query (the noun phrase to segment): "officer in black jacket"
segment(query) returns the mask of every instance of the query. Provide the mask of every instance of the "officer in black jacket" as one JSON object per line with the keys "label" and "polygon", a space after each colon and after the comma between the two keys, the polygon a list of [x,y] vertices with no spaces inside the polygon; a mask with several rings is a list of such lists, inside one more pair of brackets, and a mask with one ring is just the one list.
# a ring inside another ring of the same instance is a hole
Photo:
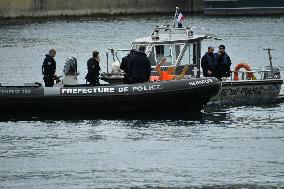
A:
{"label": "officer in black jacket", "polygon": [[210,46],[208,48],[208,53],[207,51],[203,57],[202,57],[201,61],[201,65],[203,72],[203,76],[206,77],[215,77],[216,75],[216,67],[218,63],[217,56],[218,55],[214,54],[214,47]]}
{"label": "officer in black jacket", "polygon": [[120,65],[120,69],[124,71],[124,76],[123,83],[128,84],[129,82],[129,71],[128,71],[131,59],[131,57],[135,54],[136,50],[135,49],[131,49],[129,54],[126,56],[122,58],[122,61]]}
{"label": "officer in black jacket", "polygon": [[146,46],[140,45],[138,50],[131,58],[129,67],[128,72],[129,70],[129,79],[130,83],[137,83],[148,82],[150,78],[151,72],[151,65],[150,61],[145,53]]}
{"label": "officer in black jacket", "polygon": [[99,74],[101,67],[100,69],[99,62],[100,62],[99,53],[98,51],[93,51],[93,57],[88,60],[87,62],[87,66],[88,72],[85,78],[90,84],[90,85],[95,86],[93,85],[97,85],[101,84],[99,82],[98,76],[99,78],[100,72]]}
{"label": "officer in black jacket", "polygon": [[218,63],[216,69],[217,74],[216,79],[217,77],[220,81],[223,77],[230,77],[231,73],[230,67],[232,63],[231,64],[231,60],[229,56],[225,51],[225,46],[220,44],[218,53],[216,53],[216,56],[218,60]]}
{"label": "officer in black jacket", "polygon": [[54,58],[56,54],[56,50],[54,49],[50,49],[48,54],[44,55],[46,56],[43,63],[42,68],[43,79],[45,83],[45,87],[53,87],[54,83],[54,80],[58,77],[55,75],[56,69],[56,62]]}

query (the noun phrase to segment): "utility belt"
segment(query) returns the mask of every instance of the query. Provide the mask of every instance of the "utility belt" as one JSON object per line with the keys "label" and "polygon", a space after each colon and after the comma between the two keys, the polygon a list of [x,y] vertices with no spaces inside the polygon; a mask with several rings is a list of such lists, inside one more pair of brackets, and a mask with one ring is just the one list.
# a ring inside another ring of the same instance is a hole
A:
{"label": "utility belt", "polygon": [[43,78],[46,79],[44,78],[48,79],[52,78],[53,80],[55,78],[54,75],[44,75]]}
{"label": "utility belt", "polygon": [[53,82],[55,79],[56,83],[57,83],[61,82],[60,78],[62,77],[60,75],[59,77],[55,75],[44,75],[43,80],[46,82]]}
{"label": "utility belt", "polygon": [[54,80],[54,76],[52,75],[44,75],[43,78],[44,82],[53,82]]}

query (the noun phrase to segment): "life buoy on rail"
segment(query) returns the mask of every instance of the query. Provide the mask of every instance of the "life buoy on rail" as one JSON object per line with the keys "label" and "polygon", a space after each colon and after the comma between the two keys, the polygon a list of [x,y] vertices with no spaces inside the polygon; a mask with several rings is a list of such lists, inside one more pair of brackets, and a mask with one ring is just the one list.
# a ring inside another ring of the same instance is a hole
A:
{"label": "life buoy on rail", "polygon": [[239,80],[238,73],[239,69],[242,68],[246,69],[247,72],[248,70],[247,74],[247,78],[249,79],[253,79],[254,75],[253,76],[253,72],[251,72],[251,69],[249,65],[245,63],[240,63],[236,65],[234,72],[234,80]]}

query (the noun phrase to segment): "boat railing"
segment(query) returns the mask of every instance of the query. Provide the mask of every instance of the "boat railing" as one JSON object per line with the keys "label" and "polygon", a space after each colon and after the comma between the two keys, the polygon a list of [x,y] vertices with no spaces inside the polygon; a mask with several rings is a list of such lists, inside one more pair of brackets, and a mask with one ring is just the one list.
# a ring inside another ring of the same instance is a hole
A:
{"label": "boat railing", "polygon": [[180,28],[173,27],[168,24],[159,26],[157,25],[155,29],[151,32],[151,35],[153,39],[159,39],[159,35],[162,34],[162,33],[171,35],[171,34],[175,33],[175,34],[179,32],[180,34],[184,34],[188,37],[193,36],[193,31],[190,27]]}
{"label": "boat railing", "polygon": [[267,79],[280,79],[280,73],[279,68],[274,67],[273,70],[273,71],[271,74],[271,70],[267,68],[268,69],[257,69],[249,71],[245,70],[233,71],[231,71],[231,80],[235,79],[234,78],[234,74],[238,74],[239,76],[239,80],[253,80],[247,76],[250,74],[254,76],[253,78],[257,80],[258,79],[264,80]]}
{"label": "boat railing", "polygon": [[[193,36],[194,31],[192,30],[196,27],[184,27],[180,28],[176,27],[173,27],[168,24],[159,26],[157,25],[155,29],[151,32],[150,37],[151,35],[152,39],[159,39],[160,34],[168,34],[171,38],[171,35],[179,34],[183,34],[186,38],[194,37]],[[207,34],[203,34],[205,35],[199,35],[197,36],[201,39],[207,39],[222,40],[221,38],[209,35]]]}
{"label": "boat railing", "polygon": [[280,79],[281,77],[280,76],[280,72],[277,73],[273,72],[272,74],[270,70],[262,70],[264,71],[259,71],[259,72],[261,75],[261,79]]}
{"label": "boat railing", "polygon": [[238,71],[231,71],[231,80],[234,80],[234,75],[237,74],[239,75],[239,80],[252,80],[252,78],[249,78],[248,75],[249,74],[253,76],[254,76],[254,74],[258,72],[255,71],[240,70]]}
{"label": "boat railing", "polygon": [[25,83],[22,85],[1,85],[0,83],[0,85],[2,89],[5,88],[39,88],[44,86],[40,83],[38,82],[34,82],[36,83]]}
{"label": "boat railing", "polygon": [[[130,49],[118,49],[110,48],[105,50],[106,54],[107,73],[108,74],[110,74],[110,70],[111,68],[111,72],[122,72],[120,71],[122,70],[118,69],[122,59],[124,56],[125,55],[130,52]],[[109,65],[110,67],[110,55],[112,59],[112,63],[113,62],[111,66],[112,66],[110,69]],[[120,53],[120,52],[124,54],[123,57],[119,57],[118,53]]]}

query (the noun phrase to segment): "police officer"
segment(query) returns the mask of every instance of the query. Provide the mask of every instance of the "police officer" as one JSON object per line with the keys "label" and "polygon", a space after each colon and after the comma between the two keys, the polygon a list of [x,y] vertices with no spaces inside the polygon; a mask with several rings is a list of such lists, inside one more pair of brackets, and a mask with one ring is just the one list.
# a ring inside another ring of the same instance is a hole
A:
{"label": "police officer", "polygon": [[53,87],[54,83],[54,80],[58,77],[55,75],[56,69],[56,62],[54,58],[56,54],[56,50],[54,49],[50,49],[48,54],[44,55],[46,56],[43,63],[42,68],[43,79],[45,83],[45,87]]}
{"label": "police officer", "polygon": [[216,75],[216,67],[218,62],[216,54],[214,54],[214,47],[210,46],[208,48],[208,52],[206,52],[204,56],[202,58],[201,62],[201,66],[203,70],[203,76],[206,77],[215,77]]}
{"label": "police officer", "polygon": [[135,53],[136,51],[135,49],[131,49],[129,53],[130,54],[126,54],[128,55],[124,57],[123,56],[122,61],[120,65],[120,69],[124,71],[124,76],[123,83],[128,84],[129,82],[129,71],[128,71],[131,58]]}
{"label": "police officer", "polygon": [[220,79],[223,77],[228,77],[232,74],[231,73],[230,67],[232,63],[231,62],[230,58],[225,51],[225,46],[220,44],[218,53],[216,54],[218,61],[218,63],[216,67],[216,72],[217,72],[216,76],[219,80]]}
{"label": "police officer", "polygon": [[95,86],[93,85],[97,85],[101,84],[99,82],[100,69],[101,69],[99,65],[100,60],[99,53],[98,51],[93,51],[92,56],[87,62],[87,66],[88,72],[85,78],[90,84],[90,85]]}
{"label": "police officer", "polygon": [[132,83],[137,83],[148,82],[150,78],[151,72],[151,65],[150,61],[145,53],[146,47],[142,45],[141,45],[136,53],[131,57],[129,67],[129,82]]}

